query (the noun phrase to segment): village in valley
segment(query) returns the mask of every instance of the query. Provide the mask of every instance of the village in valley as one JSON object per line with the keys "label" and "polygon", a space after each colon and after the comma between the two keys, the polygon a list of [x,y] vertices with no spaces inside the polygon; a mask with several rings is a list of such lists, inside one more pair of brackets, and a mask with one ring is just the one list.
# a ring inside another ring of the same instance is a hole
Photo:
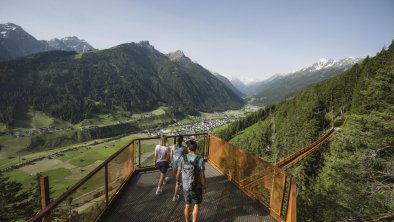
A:
{"label": "village in valley", "polygon": [[162,134],[169,135],[179,135],[194,134],[206,132],[211,132],[213,128],[215,128],[234,121],[237,119],[235,118],[223,118],[225,119],[220,119],[204,120],[204,121],[187,124],[182,125],[178,123],[176,123],[169,126],[172,127],[177,127],[177,129],[171,130],[170,128],[166,128],[162,129],[158,128],[151,130],[146,131],[146,132],[149,137],[153,137],[158,136]]}

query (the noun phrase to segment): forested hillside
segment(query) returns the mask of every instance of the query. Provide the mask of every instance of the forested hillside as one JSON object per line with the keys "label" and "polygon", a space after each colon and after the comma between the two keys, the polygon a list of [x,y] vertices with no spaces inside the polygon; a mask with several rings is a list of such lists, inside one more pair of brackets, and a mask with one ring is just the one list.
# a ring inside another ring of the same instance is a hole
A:
{"label": "forested hillside", "polygon": [[260,86],[258,94],[249,99],[251,104],[259,105],[263,105],[275,103],[279,102],[292,95],[311,85],[318,83],[324,80],[329,79],[339,74],[344,72],[349,67],[336,67],[328,68],[311,72],[304,72],[300,71],[290,75],[284,76],[280,76],[272,80],[267,84]]}
{"label": "forested hillside", "polygon": [[175,114],[176,112],[195,114],[199,111],[209,112],[239,107],[244,104],[243,100],[235,94],[209,72],[201,66],[195,65],[189,68],[172,61],[165,55],[156,50],[147,42],[140,42],[121,45],[105,50],[77,54],[73,52],[57,51],[46,52],[32,55],[7,62],[0,62],[0,122],[12,124],[17,114],[27,110],[31,107],[52,116],[75,123],[96,114],[108,113],[118,110],[128,111],[129,114],[153,109],[161,105],[170,106]]}
{"label": "forested hillside", "polygon": [[[375,220],[390,221],[394,219],[394,77],[394,41],[388,49],[383,50],[374,57],[365,59],[361,65],[356,64],[351,69],[336,77],[306,89],[296,95],[292,99],[279,103],[274,109],[267,107],[265,113],[269,113],[263,120],[256,118],[246,118],[230,125],[228,129],[221,132],[219,136],[229,139],[231,143],[244,148],[273,163],[315,140],[330,127],[329,113],[332,108],[336,116],[336,126],[342,127],[329,142],[320,147],[317,151],[289,171],[298,178],[297,212],[299,221],[370,221]],[[248,128],[240,127],[242,120]],[[346,124],[342,125],[346,117]]]}

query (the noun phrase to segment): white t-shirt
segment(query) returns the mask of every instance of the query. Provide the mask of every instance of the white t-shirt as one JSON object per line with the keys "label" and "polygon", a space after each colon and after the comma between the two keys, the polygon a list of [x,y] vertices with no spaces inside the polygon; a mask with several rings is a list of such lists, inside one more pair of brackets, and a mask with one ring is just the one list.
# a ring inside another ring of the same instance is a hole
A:
{"label": "white t-shirt", "polygon": [[155,154],[157,158],[157,162],[169,161],[170,149],[169,147],[158,145],[156,145],[155,152]]}

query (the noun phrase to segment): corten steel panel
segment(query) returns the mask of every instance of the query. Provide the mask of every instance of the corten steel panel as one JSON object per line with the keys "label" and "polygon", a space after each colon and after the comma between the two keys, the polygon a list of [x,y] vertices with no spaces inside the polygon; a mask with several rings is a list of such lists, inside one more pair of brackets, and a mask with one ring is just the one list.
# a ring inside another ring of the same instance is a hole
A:
{"label": "corten steel panel", "polygon": [[267,162],[262,160],[251,154],[215,136],[211,135],[209,137],[209,161],[220,171],[225,175],[241,189],[247,194],[269,209],[270,209],[272,215],[279,221],[285,219],[280,217],[282,208],[286,182],[285,178],[287,174],[282,170]]}
{"label": "corten steel panel", "polygon": [[134,149],[134,145],[132,142],[129,146],[120,153],[115,158],[108,162],[108,183],[109,199],[112,199],[113,197],[116,193],[131,175],[134,171],[135,170]]}
{"label": "corten steel panel", "polygon": [[275,173],[274,177],[273,178],[273,184],[272,189],[271,202],[270,206],[272,210],[273,211],[277,214],[280,215],[283,202],[284,195],[285,189],[285,182],[286,176],[283,174],[279,173]]}

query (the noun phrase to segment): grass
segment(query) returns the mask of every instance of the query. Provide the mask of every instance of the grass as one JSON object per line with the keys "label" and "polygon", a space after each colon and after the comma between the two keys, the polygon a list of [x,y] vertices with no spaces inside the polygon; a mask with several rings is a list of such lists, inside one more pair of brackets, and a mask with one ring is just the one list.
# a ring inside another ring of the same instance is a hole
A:
{"label": "grass", "polygon": [[230,124],[231,123],[228,123],[217,127],[212,130],[212,134],[217,134],[221,131],[227,128]]}
{"label": "grass", "polygon": [[[54,193],[50,196],[56,197],[63,193],[66,189],[76,183],[77,180],[90,172],[90,170],[97,166],[97,161],[103,161],[118,150],[125,146],[135,138],[140,138],[146,136],[142,134],[135,134],[119,138],[114,140],[102,139],[67,146],[59,148],[51,148],[51,150],[36,150],[32,153],[27,151],[21,152],[17,156],[7,159],[0,160],[0,169],[7,168],[7,164],[11,165],[19,162],[19,155],[26,161],[40,157],[44,157],[65,149],[70,149],[74,147],[85,146],[76,150],[64,152],[64,156],[55,157],[59,160],[76,166],[76,168],[70,170],[62,168],[49,170],[43,173],[44,176],[49,176],[51,189]],[[35,127],[45,127],[56,126],[62,128],[61,126],[71,126],[74,128],[87,125],[108,125],[115,124],[126,121],[134,121],[141,126],[150,126],[168,121],[168,117],[165,115],[166,111],[166,107],[160,107],[154,111],[137,114],[133,114],[131,118],[126,112],[119,111],[112,114],[100,115],[96,118],[88,119],[76,125],[47,116],[45,113],[34,111],[33,122]],[[23,183],[26,188],[35,184],[36,177],[19,170],[14,170],[8,173],[11,179]],[[201,116],[189,116],[178,122],[181,124],[189,124],[187,123],[202,121],[206,119],[222,118],[224,114],[218,113],[202,113]],[[18,146],[21,148],[28,146],[29,138],[0,137],[0,144],[6,144],[12,146]],[[141,142],[141,154],[146,153],[147,162],[152,162],[149,159],[159,141],[160,140],[147,140]],[[69,136],[71,131],[64,130],[45,135],[46,139],[55,139],[59,137]],[[229,111],[227,115],[236,115],[246,111],[246,108],[236,111]],[[100,179],[92,179],[87,185],[96,183]],[[83,188],[83,193],[93,188]],[[138,145],[135,149],[138,156]],[[176,125],[170,129],[177,129]],[[219,130],[226,126],[220,126]],[[5,127],[1,124],[0,127]]]}
{"label": "grass", "polygon": [[26,191],[31,191],[35,189],[39,189],[39,183],[35,175],[30,175],[20,170],[17,169],[10,172],[5,173],[6,176],[10,178],[10,180],[15,181],[22,184],[23,189],[21,190]]}
{"label": "grass", "polygon": [[[62,168],[53,170],[47,171],[42,173],[42,176],[48,176],[49,180],[50,192],[51,192],[50,197],[55,198],[59,196],[66,191],[66,189],[72,186],[77,181],[69,179],[64,179],[71,174],[70,170]],[[36,180],[36,175],[30,175],[20,170],[17,169],[5,174],[13,181],[23,184],[24,191],[25,190],[39,189],[34,186],[40,186]]]}
{"label": "grass", "polygon": [[6,173],[6,176],[10,177],[14,181],[24,184],[27,181],[31,180],[34,176],[30,175],[27,173],[17,169],[10,172]]}
{"label": "grass", "polygon": [[11,136],[0,136],[0,144],[2,147],[0,151],[0,159],[6,159],[18,152],[24,149],[29,146],[30,142],[30,137],[19,137],[19,138]]}
{"label": "grass", "polygon": [[[155,150],[156,145],[160,143],[160,139],[151,139],[153,140],[149,140],[141,141],[141,153],[151,152]],[[138,147],[134,147],[137,149],[138,149]]]}
{"label": "grass", "polygon": [[50,127],[55,122],[54,118],[48,116],[44,113],[39,111],[32,111],[34,112],[33,119],[33,124],[35,127],[36,128]]}
{"label": "grass", "polygon": [[3,123],[0,123],[0,132],[2,132],[6,130],[7,130],[7,125]]}
{"label": "grass", "polygon": [[0,144],[7,146],[18,148],[23,147],[21,148],[26,147],[28,146],[30,142],[30,138],[28,137],[18,137],[20,138],[9,136],[0,136]]}
{"label": "grass", "polygon": [[96,145],[93,145],[89,147],[76,150],[63,153],[65,155],[56,158],[63,161],[67,161],[71,164],[80,167],[85,167],[92,164],[98,160],[104,160],[117,151],[126,145],[134,139],[142,136],[142,134],[131,134],[133,135],[126,136],[114,141],[109,142]]}
{"label": "grass", "polygon": [[152,111],[151,113],[154,115],[159,116],[157,115],[162,115],[166,113],[165,111],[166,107],[160,107],[157,109]]}
{"label": "grass", "polygon": [[80,167],[84,167],[92,164],[98,160],[104,160],[112,153],[116,151],[109,152],[98,149],[84,149],[82,150],[74,151],[66,153],[65,155],[69,155],[65,158],[69,158],[68,162],[73,165]]}
{"label": "grass", "polygon": [[129,113],[124,111],[120,111],[121,109],[112,113],[98,115],[93,118],[86,119],[76,125],[76,127],[89,126],[102,126],[119,124],[121,122],[136,122],[143,121],[146,119],[150,119],[148,118],[152,116],[154,117],[164,115],[166,114],[166,107],[159,107],[158,109],[148,112],[146,112],[135,114],[130,115]]}
{"label": "grass", "polygon": [[58,169],[47,171],[42,173],[43,176],[48,176],[50,189],[51,195],[50,193],[51,198],[55,198],[59,196],[63,193],[69,188],[77,182],[76,180],[66,179],[67,176],[71,175],[71,171],[63,168],[58,168]]}
{"label": "grass", "polygon": [[83,55],[83,53],[79,53],[75,55],[74,54],[74,59],[81,59]]}

